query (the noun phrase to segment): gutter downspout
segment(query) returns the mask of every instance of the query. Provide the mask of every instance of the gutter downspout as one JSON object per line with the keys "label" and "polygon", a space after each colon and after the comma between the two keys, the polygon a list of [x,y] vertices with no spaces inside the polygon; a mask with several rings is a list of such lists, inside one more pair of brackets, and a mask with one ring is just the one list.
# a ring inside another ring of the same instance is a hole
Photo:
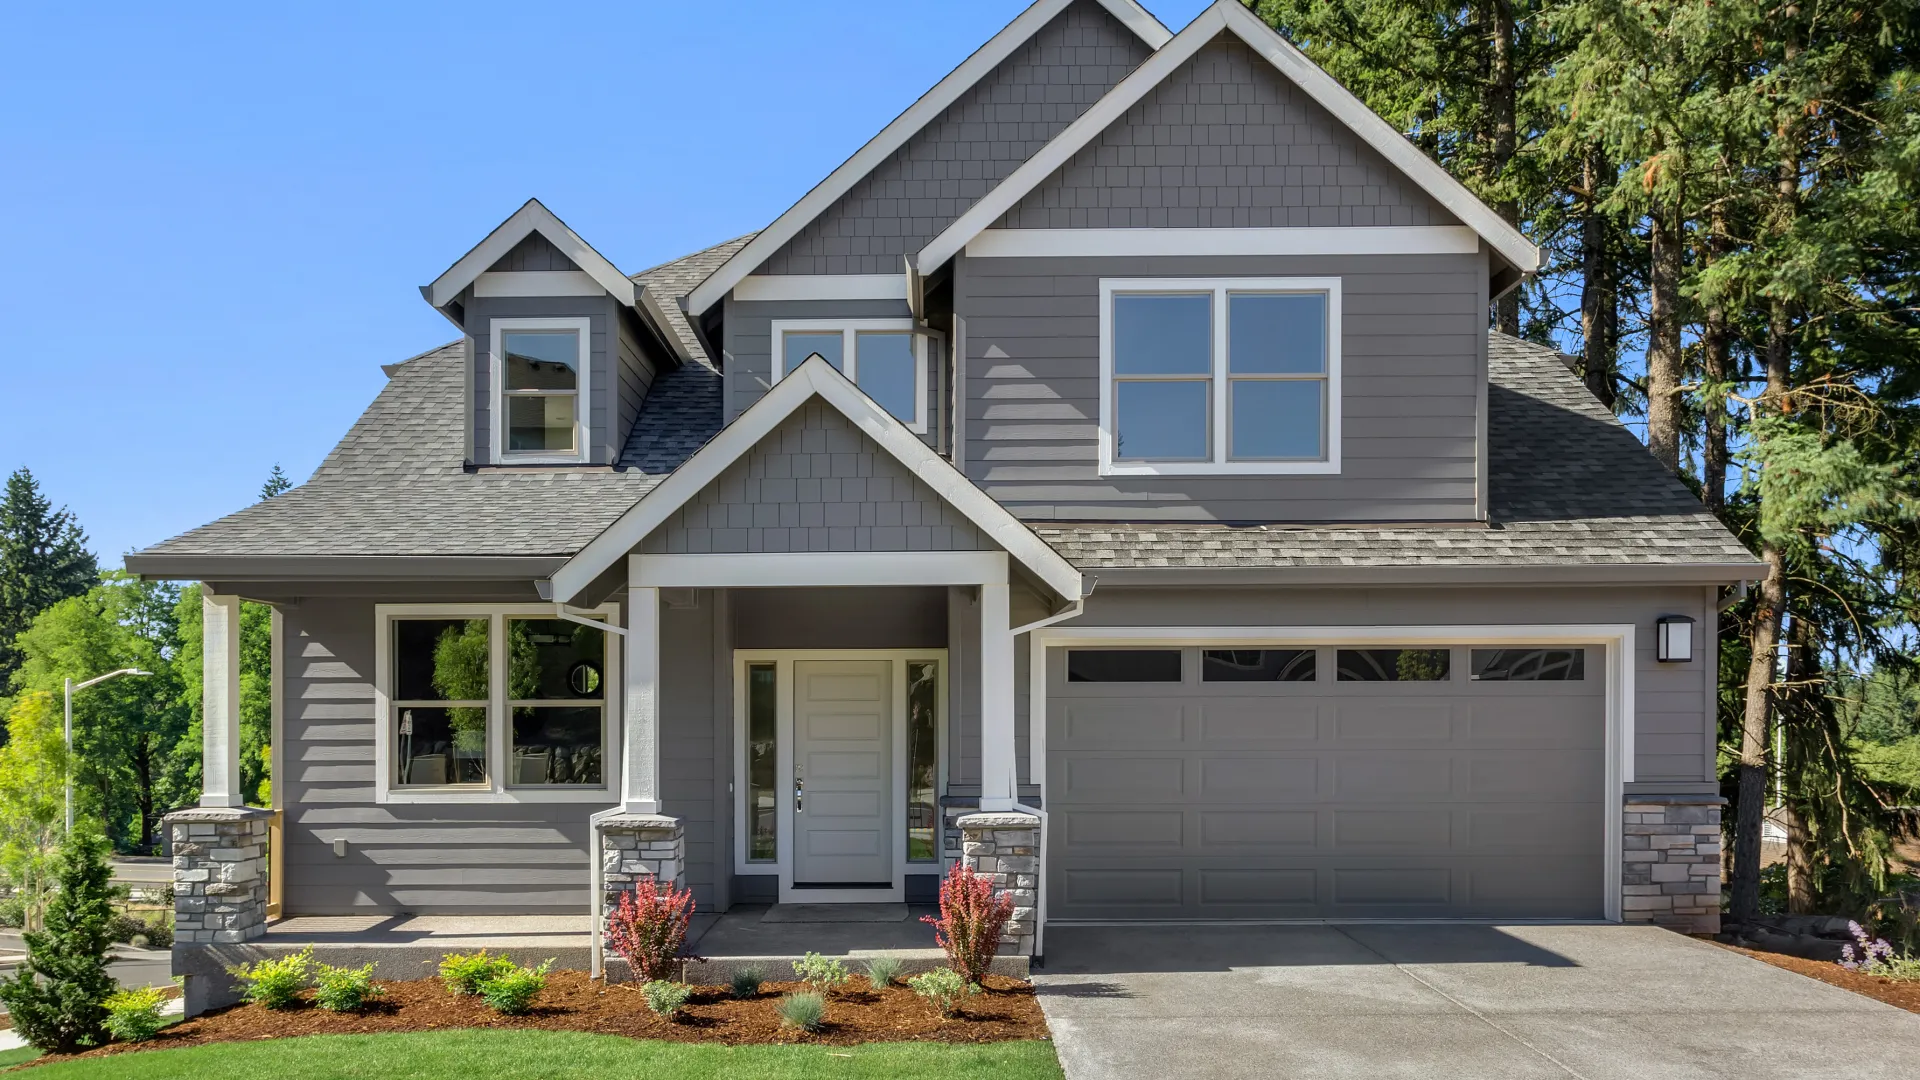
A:
{"label": "gutter downspout", "polygon": [[1746,599],[1749,593],[1750,582],[1746,580],[1740,580],[1734,590],[1729,592],[1719,603],[1716,609],[1717,613],[1724,613],[1732,607]]}

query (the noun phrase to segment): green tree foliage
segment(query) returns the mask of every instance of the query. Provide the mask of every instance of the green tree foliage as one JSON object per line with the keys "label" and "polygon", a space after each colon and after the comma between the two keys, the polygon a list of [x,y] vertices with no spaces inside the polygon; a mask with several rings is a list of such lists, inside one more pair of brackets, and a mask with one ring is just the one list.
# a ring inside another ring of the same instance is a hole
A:
{"label": "green tree foliage", "polygon": [[117,988],[105,965],[111,936],[113,892],[105,838],[90,826],[78,828],[62,848],[57,862],[57,888],[47,908],[44,930],[26,932],[27,957],[11,980],[0,981],[0,1001],[5,1003],[15,1029],[31,1044],[47,1052],[73,1052],[107,1042],[105,1001]]}
{"label": "green tree foliage", "polygon": [[294,485],[277,462],[273,467],[268,479],[264,482],[260,492],[260,500],[264,501],[270,499],[291,489]]}
{"label": "green tree foliage", "polygon": [[64,828],[66,762],[61,701],[45,691],[32,691],[16,697],[6,719],[9,741],[0,748],[0,869],[25,910],[28,929],[37,929],[53,888],[54,855]]}
{"label": "green tree foliage", "polygon": [[54,510],[28,469],[20,468],[9,477],[0,500],[0,690],[4,690],[20,659],[13,642],[39,612],[61,599],[85,592],[95,581],[98,571],[95,556],[86,548],[87,538],[67,509]]}

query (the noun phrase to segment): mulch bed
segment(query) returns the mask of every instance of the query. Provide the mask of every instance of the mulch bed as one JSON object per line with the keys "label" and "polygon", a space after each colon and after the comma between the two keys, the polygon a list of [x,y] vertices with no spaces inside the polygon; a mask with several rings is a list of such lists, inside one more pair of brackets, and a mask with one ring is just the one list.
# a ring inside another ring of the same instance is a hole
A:
{"label": "mulch bed", "polygon": [[699,986],[677,1021],[660,1020],[648,1010],[636,984],[594,982],[583,972],[554,972],[530,1013],[516,1017],[497,1014],[478,998],[451,995],[437,979],[379,982],[388,993],[360,1013],[330,1013],[305,1000],[291,1010],[271,1011],[253,1004],[215,1011],[170,1027],[145,1044],[113,1044],[78,1056],[177,1048],[211,1043],[330,1034],[365,1034],[471,1028],[577,1031],[682,1042],[844,1045],[888,1041],[974,1043],[1047,1038],[1047,1028],[1030,983],[991,975],[955,1018],[942,1019],[931,1005],[900,985],[877,991],[857,977],[848,988],[828,996],[825,1025],[814,1034],[782,1026],[776,1008],[784,992],[805,989],[801,983],[769,982],[755,998],[735,1000],[725,986]]}
{"label": "mulch bed", "polygon": [[1910,1012],[1920,1013],[1920,982],[1896,980],[1849,971],[1834,963],[1764,952],[1718,942],[1710,942],[1721,947],[1769,964],[1882,1002]]}

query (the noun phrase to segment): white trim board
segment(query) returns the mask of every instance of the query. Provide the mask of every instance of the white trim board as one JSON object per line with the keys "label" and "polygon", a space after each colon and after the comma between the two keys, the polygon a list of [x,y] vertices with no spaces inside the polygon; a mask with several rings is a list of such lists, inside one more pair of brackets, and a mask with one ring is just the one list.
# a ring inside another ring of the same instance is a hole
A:
{"label": "white trim board", "polygon": [[732,291],[736,301],[798,301],[874,299],[906,301],[910,298],[906,274],[881,274],[877,275],[751,275],[741,279]]}
{"label": "white trim board", "polygon": [[[1045,628],[1029,633],[1030,773],[1046,805],[1046,754],[1047,706],[1046,649],[1059,647],[1134,645],[1249,647],[1276,646],[1542,644],[1598,644],[1606,648],[1604,764],[1605,776],[1603,914],[1608,923],[1623,921],[1622,878],[1625,785],[1635,781],[1635,698],[1636,627],[1632,624],[1514,624],[1510,625],[1301,626],[1138,626]],[[1038,921],[1044,926],[1048,890],[1043,876]]]}
{"label": "white trim board", "polygon": [[[596,579],[630,553],[642,540],[807,402],[817,397],[833,406],[935,492],[963,514],[990,539],[1066,600],[1078,599],[1082,593],[1081,573],[1024,524],[823,360],[811,359],[782,379],[734,421],[557,570],[551,577],[553,601],[572,602]],[[741,559],[766,559],[764,555],[741,555]]]}
{"label": "white trim board", "polygon": [[1478,252],[1479,236],[1466,226],[1427,226],[1419,227],[1347,227],[1147,229],[987,229],[965,243],[965,253],[972,258],[1115,257],[1144,256],[1379,255],[1472,254]]}
{"label": "white trim board", "polygon": [[1543,254],[1518,231],[1237,0],[1217,0],[1182,31],[923,248],[914,263],[921,273],[930,273],[967,248],[970,242],[987,229],[1181,66],[1222,33],[1232,32],[1487,242],[1501,256],[1523,272],[1531,272],[1543,265]]}
{"label": "white trim board", "polygon": [[538,232],[570,259],[601,288],[627,306],[635,304],[635,285],[630,280],[536,199],[529,200],[431,283],[421,290],[433,307],[443,308],[529,234]]}
{"label": "white trim board", "polygon": [[489,271],[479,275],[473,283],[474,295],[480,297],[528,297],[599,296],[605,291],[591,275],[581,271],[541,271],[495,272]]}
{"label": "white trim board", "polygon": [[910,552],[829,552],[725,554],[638,554],[629,556],[630,582],[640,586],[712,588],[913,586],[1007,584],[1009,558],[1004,551]]}
{"label": "white trim board", "polygon": [[[695,318],[721,301],[731,290],[874,169],[1023,45],[1071,4],[1074,0],[1037,0],[909,107],[705,280],[687,298],[687,309]],[[1160,49],[1174,36],[1135,0],[1097,0],[1097,2],[1151,48]]]}

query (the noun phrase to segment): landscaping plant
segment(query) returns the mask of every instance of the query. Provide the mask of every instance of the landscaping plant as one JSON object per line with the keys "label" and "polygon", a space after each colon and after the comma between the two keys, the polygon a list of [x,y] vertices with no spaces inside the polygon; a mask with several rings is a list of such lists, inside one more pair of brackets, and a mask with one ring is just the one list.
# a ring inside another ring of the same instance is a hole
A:
{"label": "landscaping plant", "polygon": [[966,980],[951,968],[938,968],[908,979],[908,987],[917,995],[927,999],[945,1018],[954,1016],[966,998],[979,991],[979,986]]}
{"label": "landscaping plant", "polygon": [[1896,955],[1894,947],[1885,938],[1874,938],[1857,922],[1849,922],[1849,930],[1855,939],[1855,943],[1842,945],[1842,958],[1838,964],[1849,971],[1899,980],[1920,980],[1920,957]]}
{"label": "landscaping plant", "polygon": [[876,989],[883,989],[889,986],[901,973],[902,963],[898,958],[889,956],[880,956],[868,960],[866,964],[866,973],[871,986]]}
{"label": "landscaping plant", "polygon": [[106,998],[103,1004],[108,1013],[105,1023],[106,1029],[114,1038],[123,1042],[141,1042],[152,1038],[166,1023],[160,1012],[167,999],[164,989],[155,986],[119,991]]}
{"label": "landscaping plant", "polygon": [[41,929],[23,933],[28,954],[12,979],[0,981],[0,998],[10,1015],[13,1028],[30,1044],[44,1051],[69,1053],[107,1041],[105,1000],[117,989],[105,966],[111,940],[113,891],[106,859],[107,842],[95,827],[83,826],[71,835],[55,859],[56,888],[45,910]]}
{"label": "landscaping plant", "polygon": [[473,996],[480,994],[480,985],[490,979],[514,970],[515,966],[512,960],[504,955],[493,955],[483,949],[476,953],[468,954],[453,953],[445,954],[438,968],[439,977],[449,992],[456,995]]}
{"label": "landscaping plant", "polygon": [[642,994],[650,1010],[662,1019],[673,1020],[691,997],[694,988],[685,983],[663,980],[654,980],[646,983],[641,987]]}
{"label": "landscaping plant", "polygon": [[554,961],[550,959],[536,968],[513,966],[488,978],[479,984],[478,994],[489,1006],[505,1015],[522,1015],[530,1009],[534,1000],[545,987],[547,975]]}
{"label": "landscaping plant", "polygon": [[651,876],[636,882],[632,890],[621,894],[608,916],[606,944],[629,963],[635,979],[646,981],[670,979],[677,975],[690,922],[695,906],[690,890],[676,889],[670,884],[663,889]]}
{"label": "landscaping plant", "polygon": [[241,981],[237,987],[243,1000],[274,1010],[289,1008],[297,999],[299,992],[307,985],[313,949],[309,946],[300,952],[275,959],[264,959],[251,964],[241,964],[229,967],[227,971]]}
{"label": "landscaping plant", "polygon": [[991,876],[977,873],[963,863],[957,863],[940,884],[940,917],[923,916],[922,920],[935,928],[937,943],[946,953],[950,967],[968,983],[978,983],[984,980],[997,954],[1003,929],[1012,916],[1014,908],[1013,896],[995,889]]}
{"label": "landscaping plant", "polygon": [[373,999],[386,995],[386,989],[372,982],[372,973],[376,965],[371,962],[359,968],[318,964],[315,976],[315,1002],[322,1008],[336,1012],[357,1012]]}
{"label": "landscaping plant", "polygon": [[734,970],[730,978],[729,986],[733,997],[740,999],[755,997],[760,991],[764,976],[760,967],[746,966]]}
{"label": "landscaping plant", "polygon": [[818,953],[807,952],[801,961],[793,962],[792,966],[796,976],[816,992],[823,995],[829,994],[843,986],[852,977],[840,960],[827,958]]}
{"label": "landscaping plant", "polygon": [[817,1032],[824,1022],[825,1000],[820,994],[811,992],[800,992],[785,996],[776,1009],[784,1026],[796,1027],[808,1032]]}

